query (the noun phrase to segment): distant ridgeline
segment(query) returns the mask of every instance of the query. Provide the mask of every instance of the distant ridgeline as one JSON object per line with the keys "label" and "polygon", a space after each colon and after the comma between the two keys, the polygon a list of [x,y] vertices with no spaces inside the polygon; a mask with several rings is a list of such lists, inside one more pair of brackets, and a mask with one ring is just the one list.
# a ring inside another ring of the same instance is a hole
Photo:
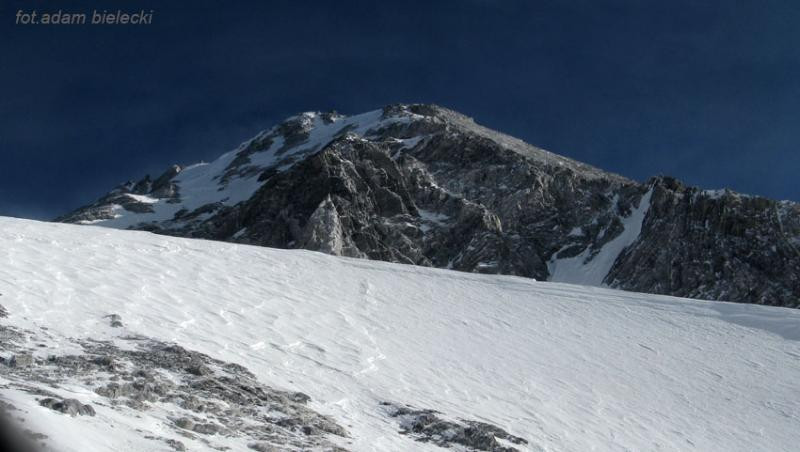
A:
{"label": "distant ridgeline", "polygon": [[123,184],[93,203],[61,217],[55,221],[145,230],[162,234],[202,238],[282,248],[303,248],[332,254],[483,273],[503,274],[685,297],[795,307],[800,306],[800,204],[687,186],[670,177],[656,177],[642,184],[544,150],[483,127],[458,113],[433,105],[394,105],[349,118],[335,113],[303,113],[261,133],[211,163],[171,168],[158,178]]}

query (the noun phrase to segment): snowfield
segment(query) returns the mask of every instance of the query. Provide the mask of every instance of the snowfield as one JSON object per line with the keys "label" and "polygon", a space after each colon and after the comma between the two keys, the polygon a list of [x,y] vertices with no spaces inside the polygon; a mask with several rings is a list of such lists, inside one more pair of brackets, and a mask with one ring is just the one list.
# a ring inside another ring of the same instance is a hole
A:
{"label": "snowfield", "polygon": [[[310,395],[309,407],[334,419],[348,431],[349,438],[332,437],[330,441],[353,451],[444,450],[399,433],[400,427],[379,403],[384,401],[437,410],[450,419],[484,420],[528,441],[520,451],[793,451],[800,443],[800,310],[700,301],[501,276],[491,276],[336,257],[307,251],[281,250],[153,235],[149,233],[0,218],[0,303],[9,314],[0,324],[38,333],[44,346],[29,345],[36,358],[81,352],[75,341],[90,338],[127,346],[131,335],[152,337],[246,367],[268,386]],[[70,417],[39,405],[36,394],[21,390],[0,372],[0,397],[16,406],[26,428],[48,435],[47,443],[59,451],[168,450],[163,442],[145,438],[149,435],[181,439],[190,451],[222,446],[247,451],[240,439],[207,434],[208,443],[179,436],[168,425],[174,407],[157,403],[143,413],[111,406],[83,380],[48,390],[93,406],[98,415]],[[125,326],[112,329],[106,316],[118,314]]]}

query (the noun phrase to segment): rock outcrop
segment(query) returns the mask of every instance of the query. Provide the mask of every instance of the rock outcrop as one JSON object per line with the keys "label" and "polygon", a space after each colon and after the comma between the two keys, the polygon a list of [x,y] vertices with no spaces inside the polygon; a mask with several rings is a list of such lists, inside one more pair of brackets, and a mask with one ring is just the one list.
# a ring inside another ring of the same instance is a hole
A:
{"label": "rock outcrop", "polygon": [[[427,409],[417,409],[413,407],[394,404],[389,402],[382,402],[382,406],[386,409],[388,415],[397,420],[401,429],[400,433],[410,436],[421,442],[429,442],[444,448],[453,447],[470,451],[503,452],[516,452],[520,451],[514,445],[528,445],[525,439],[515,436],[496,426],[488,423],[471,420],[446,420],[439,411]],[[507,444],[503,445],[501,441]]]}
{"label": "rock outcrop", "polygon": [[[233,438],[260,450],[299,451],[304,450],[345,451],[329,440],[334,437],[346,438],[349,433],[334,420],[309,408],[310,397],[303,393],[279,390],[266,385],[242,365],[214,359],[204,354],[142,336],[120,336],[114,343],[88,339],[70,339],[68,346],[79,353],[42,356],[46,352],[59,352],[46,346],[46,333],[0,325],[0,353],[15,353],[10,360],[0,360],[0,377],[3,389],[17,391],[23,398],[36,397],[38,405],[72,417],[96,415],[105,419],[128,415],[149,420],[136,432],[160,451],[162,442],[171,449],[181,451],[200,445],[225,451],[224,441]],[[19,409],[0,396],[0,411]],[[80,394],[83,399],[92,399],[92,404],[70,397],[63,397],[63,393]],[[30,431],[29,438],[42,441],[46,436]],[[20,365],[20,357],[25,357],[25,365]],[[31,342],[39,344],[31,350]],[[40,357],[31,357],[32,350]]]}

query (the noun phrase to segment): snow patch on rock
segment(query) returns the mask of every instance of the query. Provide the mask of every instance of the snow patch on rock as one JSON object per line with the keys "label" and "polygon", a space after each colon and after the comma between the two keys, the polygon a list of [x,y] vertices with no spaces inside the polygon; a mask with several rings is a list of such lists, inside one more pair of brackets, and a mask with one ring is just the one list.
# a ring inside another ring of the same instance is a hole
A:
{"label": "snow patch on rock", "polygon": [[[622,219],[623,231],[616,237],[607,243],[598,251],[593,251],[590,246],[576,256],[565,258],[558,258],[558,253],[554,253],[554,257],[548,264],[548,269],[550,273],[550,281],[596,286],[601,286],[617,258],[623,251],[627,247],[634,243],[640,235],[645,217],[649,209],[652,193],[652,189],[643,195],[637,208],[632,211],[630,215]],[[577,231],[573,230],[569,235],[577,235]]]}

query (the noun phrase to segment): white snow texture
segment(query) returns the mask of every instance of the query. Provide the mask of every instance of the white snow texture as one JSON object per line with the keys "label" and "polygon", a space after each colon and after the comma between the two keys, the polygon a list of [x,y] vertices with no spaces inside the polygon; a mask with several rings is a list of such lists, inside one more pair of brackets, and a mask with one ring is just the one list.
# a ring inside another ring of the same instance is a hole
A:
{"label": "white snow texture", "polygon": [[[312,397],[311,408],[331,416],[350,431],[350,439],[331,439],[354,451],[442,450],[399,434],[397,423],[383,414],[377,405],[383,400],[439,410],[448,416],[487,421],[528,440],[529,451],[794,451],[800,442],[800,310],[700,301],[503,276],[483,275],[338,257],[300,250],[279,250],[217,242],[166,237],[141,232],[0,218],[0,301],[10,314],[2,323],[47,333],[51,349],[73,337],[116,341],[120,336],[140,333],[245,366],[271,387],[305,392]],[[159,410],[126,413],[96,402],[102,397],[79,385],[60,394],[96,405],[97,417],[70,417],[39,406],[31,394],[2,388],[0,394],[27,412],[25,426],[48,435],[58,449],[80,451],[163,450],[164,444],[145,439],[145,433],[169,434]],[[639,221],[648,203],[642,202],[619,238],[623,247]],[[212,443],[243,451],[245,446],[217,435]],[[103,315],[120,314],[126,327],[112,329]],[[186,444],[192,451],[208,447],[195,442]]]}

